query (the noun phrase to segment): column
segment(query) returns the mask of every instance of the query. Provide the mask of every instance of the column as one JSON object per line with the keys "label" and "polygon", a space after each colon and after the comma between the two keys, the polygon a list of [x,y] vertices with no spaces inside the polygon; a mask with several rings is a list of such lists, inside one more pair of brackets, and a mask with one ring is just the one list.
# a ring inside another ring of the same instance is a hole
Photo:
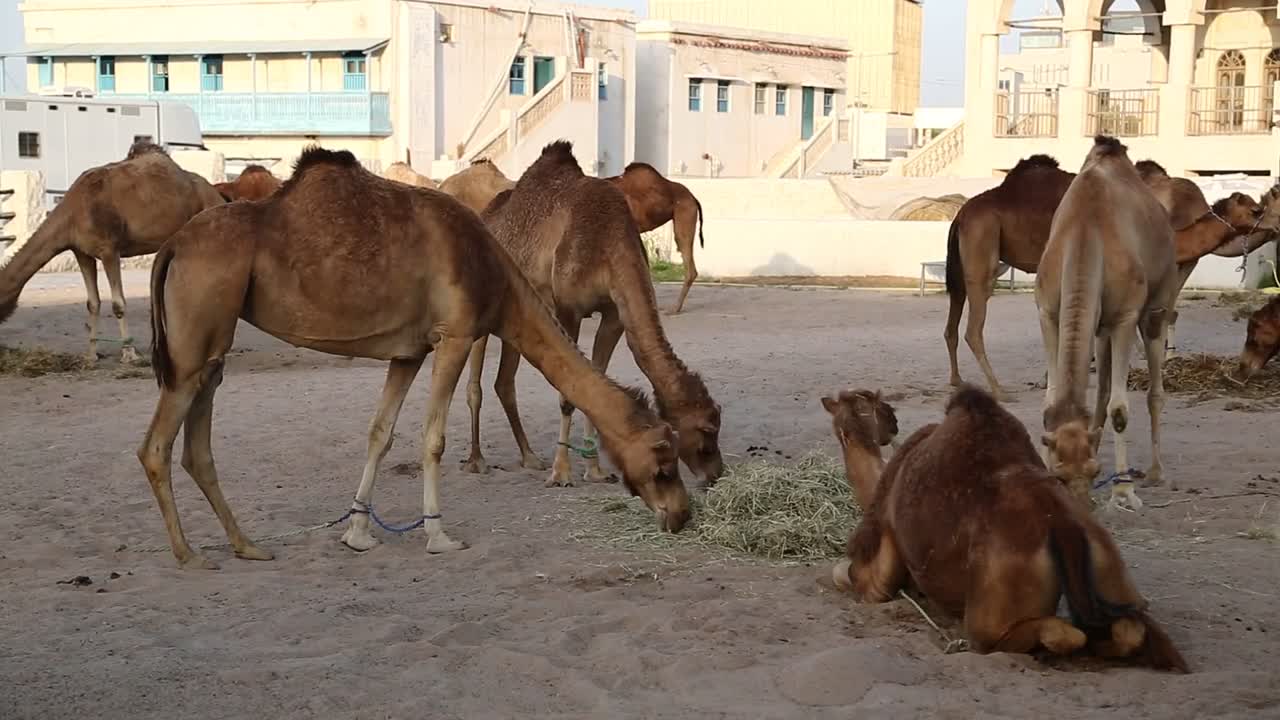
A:
{"label": "column", "polygon": [[[1192,24],[1181,24],[1170,27],[1170,50],[1168,82],[1161,90],[1161,102],[1159,137],[1164,138],[1181,138],[1186,136],[1191,88],[1194,80],[1197,26]],[[1185,168],[1166,167],[1171,173],[1181,174]]]}
{"label": "column", "polygon": [[1080,28],[1066,31],[1064,37],[1068,51],[1069,62],[1067,87],[1060,90],[1058,109],[1058,137],[1074,145],[1088,135],[1088,126],[1089,92],[1092,86],[1093,54],[1094,33],[1093,29]]}

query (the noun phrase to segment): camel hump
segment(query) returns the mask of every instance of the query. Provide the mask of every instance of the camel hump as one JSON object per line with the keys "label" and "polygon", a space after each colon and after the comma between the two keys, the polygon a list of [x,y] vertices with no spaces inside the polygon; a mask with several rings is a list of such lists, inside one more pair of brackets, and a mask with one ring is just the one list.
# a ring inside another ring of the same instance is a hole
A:
{"label": "camel hump", "polygon": [[953,393],[947,404],[945,412],[949,413],[954,409],[961,409],[973,415],[982,417],[997,415],[1004,416],[1006,412],[989,392],[974,385],[966,383]]}
{"label": "camel hump", "polygon": [[543,149],[541,153],[542,157],[558,156],[573,159],[573,147],[571,141],[564,139],[559,139],[547,144]]}
{"label": "camel hump", "polygon": [[642,162],[632,162],[625,166],[624,173],[635,172],[651,172],[656,174],[660,174],[655,167],[648,163]]}
{"label": "camel hump", "polygon": [[1091,153],[1099,157],[1118,156],[1127,153],[1127,147],[1116,137],[1098,134],[1094,139],[1095,144]]}
{"label": "camel hump", "polygon": [[1135,166],[1141,178],[1145,181],[1155,177],[1169,177],[1167,171],[1158,163],[1152,160],[1148,159],[1137,162]]}
{"label": "camel hump", "polygon": [[128,160],[147,155],[155,154],[167,156],[168,154],[164,148],[154,143],[143,140],[133,142],[130,147],[126,156],[126,160]]}
{"label": "camel hump", "polygon": [[344,167],[360,166],[358,160],[349,150],[331,150],[315,145],[311,145],[304,149],[294,165],[294,174],[297,175],[307,168],[316,165],[330,165]]}

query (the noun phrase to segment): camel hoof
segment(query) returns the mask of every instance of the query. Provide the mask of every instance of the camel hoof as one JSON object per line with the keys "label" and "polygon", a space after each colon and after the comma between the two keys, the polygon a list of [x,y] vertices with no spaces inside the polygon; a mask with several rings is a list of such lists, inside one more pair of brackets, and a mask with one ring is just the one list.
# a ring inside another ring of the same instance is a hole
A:
{"label": "camel hoof", "polygon": [[851,567],[851,561],[847,559],[843,559],[836,563],[832,569],[832,580],[838,589],[851,593],[854,589],[850,575]]}
{"label": "camel hoof", "polygon": [[431,554],[438,554],[456,551],[465,549],[469,546],[464,542],[452,540],[445,533],[441,532],[435,535],[428,535],[427,552]]}
{"label": "camel hoof", "polygon": [[602,472],[599,468],[595,468],[586,470],[583,476],[584,483],[594,483],[598,484],[607,483],[618,483],[618,478],[615,474]]}
{"label": "camel hoof", "polygon": [[682,311],[682,307],[675,307],[665,310],[664,313],[666,315],[671,316],[680,314]]}
{"label": "camel hoof", "polygon": [[139,364],[141,360],[139,355],[133,347],[129,346],[125,346],[122,350],[121,357],[121,364],[128,365]]}
{"label": "camel hoof", "polygon": [[349,548],[358,552],[363,552],[371,549],[379,543],[367,530],[358,530],[353,527],[349,527],[342,537],[341,542]]}
{"label": "camel hoof", "polygon": [[96,352],[89,352],[83,357],[86,368],[91,369],[95,368],[99,359]]}
{"label": "camel hoof", "polygon": [[545,487],[571,487],[575,484],[567,470],[555,470],[545,483]]}
{"label": "camel hoof", "polygon": [[254,545],[250,544],[243,548],[235,551],[236,557],[247,560],[264,561],[274,560],[274,555],[270,552],[262,549]]}
{"label": "camel hoof", "polygon": [[220,567],[217,563],[198,553],[193,553],[185,559],[179,560],[179,564],[182,569],[205,570],[219,570]]}
{"label": "camel hoof", "polygon": [[962,385],[963,381],[959,375],[953,375],[950,379],[949,384],[953,387],[958,387]]}
{"label": "camel hoof", "polygon": [[490,469],[482,456],[475,456],[462,464],[462,471],[473,474],[489,474]]}
{"label": "camel hoof", "polygon": [[521,463],[520,463],[523,468],[536,471],[544,471],[548,468],[546,462],[536,455],[530,454],[522,457]]}
{"label": "camel hoof", "polygon": [[1164,484],[1162,468],[1158,466],[1152,466],[1146,473],[1144,478],[1140,480],[1141,487],[1158,487]]}

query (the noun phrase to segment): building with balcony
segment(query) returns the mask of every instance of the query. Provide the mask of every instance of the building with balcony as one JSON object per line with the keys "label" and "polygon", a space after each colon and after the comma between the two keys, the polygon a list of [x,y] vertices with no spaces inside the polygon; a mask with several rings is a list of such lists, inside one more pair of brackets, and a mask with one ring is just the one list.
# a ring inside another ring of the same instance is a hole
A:
{"label": "building with balcony", "polygon": [[425,173],[442,160],[437,175],[483,154],[516,176],[547,140],[563,137],[572,140],[587,173],[620,173],[634,149],[634,16],[627,12],[515,0],[275,0],[266,3],[243,0],[139,0],[125,4],[102,0],[23,0],[22,5],[29,91],[86,90],[101,98],[149,98],[182,101],[197,111],[207,146],[226,155],[230,163],[290,160],[309,142],[349,149],[373,170],[403,159]]}
{"label": "building with balcony", "polygon": [[[921,150],[904,174],[988,175],[1006,170],[1031,153],[1050,153],[1068,169],[1077,169],[1097,132],[1119,135],[1130,147],[1132,157],[1156,159],[1172,173],[1198,175],[1233,173],[1273,175],[1280,164],[1280,137],[1275,130],[1275,93],[1280,74],[1280,22],[1275,4],[1261,0],[1137,0],[1138,12],[1112,11],[1113,0],[1059,0],[1060,14],[1022,18],[1012,16],[1012,3],[1001,0],[968,0],[965,121]],[[1001,38],[1016,29],[1023,34],[1018,56],[1000,54]]]}

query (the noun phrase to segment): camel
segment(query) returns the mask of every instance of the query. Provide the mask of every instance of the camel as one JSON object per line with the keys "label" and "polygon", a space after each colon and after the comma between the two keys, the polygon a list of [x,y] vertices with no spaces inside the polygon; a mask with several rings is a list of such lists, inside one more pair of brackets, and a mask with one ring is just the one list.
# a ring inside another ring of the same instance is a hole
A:
{"label": "camel", "polygon": [[214,188],[228,201],[242,200],[253,201],[264,199],[280,187],[281,181],[265,167],[255,164],[247,165],[234,181],[215,184]]}
{"label": "camel", "polygon": [[406,184],[411,186],[438,189],[439,185],[432,179],[418,173],[407,163],[398,161],[390,165],[383,174],[385,178]]}
{"label": "camel", "polygon": [[113,311],[119,326],[122,362],[133,363],[139,359],[128,329],[120,259],[153,253],[192,217],[205,209],[225,203],[224,198],[204,179],[181,168],[157,145],[140,141],[131,147],[125,160],[91,168],[80,175],[38,228],[29,237],[14,244],[0,261],[0,323],[13,313],[23,286],[50,260],[67,249],[75,255],[86,289],[89,339],[86,357],[90,365],[97,363],[98,320],[101,301],[98,288],[97,261],[101,261],[109,283]]}
{"label": "camel", "polygon": [[[1003,652],[1028,653],[1040,647],[1056,655],[1068,655],[1086,647],[1100,657],[1132,660],[1157,669],[1187,673],[1188,665],[1161,626],[1148,614],[1149,605],[1136,588],[1111,534],[1045,469],[1024,426],[984,391],[965,384],[950,398],[942,422],[918,429],[885,466],[868,417],[846,399],[824,401],[833,403],[851,484],[874,489],[874,500],[847,543],[847,557],[832,568],[833,583],[862,602],[889,602],[910,584],[947,612],[962,619],[970,648],[979,653]],[[1065,594],[1072,621],[1058,618],[1055,609]]]}
{"label": "camel", "polygon": [[[1276,239],[1277,231],[1273,230],[1262,230],[1239,238],[1237,242],[1224,244],[1213,251],[1214,255],[1225,257],[1241,257],[1249,254],[1256,250],[1266,243]],[[1280,182],[1274,185],[1259,198],[1259,204],[1265,207],[1270,212],[1280,212]]]}
{"label": "camel", "polygon": [[623,192],[638,232],[647,233],[672,221],[675,241],[683,262],[685,276],[680,296],[670,312],[675,315],[681,312],[690,289],[698,274],[694,258],[695,229],[700,247],[705,247],[702,206],[686,185],[667,179],[650,164],[635,162],[626,166],[622,175],[606,178]]}
{"label": "camel", "polygon": [[1280,297],[1271,300],[1251,315],[1247,324],[1246,339],[1239,357],[1239,362],[1235,377],[1242,382],[1246,381],[1263,368],[1276,354],[1280,347]]}
{"label": "camel", "polygon": [[[894,408],[884,400],[879,391],[845,390],[834,396],[820,399],[824,409],[832,415],[833,430],[844,452],[846,468],[850,470],[846,474],[851,489],[861,508],[869,508],[874,496],[874,484],[881,470],[879,447],[895,444],[899,429]],[[860,451],[862,447],[874,448],[874,460]]]}
{"label": "camel", "polygon": [[679,532],[689,517],[688,495],[681,480],[672,430],[655,415],[642,393],[621,388],[589,364],[477,216],[445,194],[381,179],[362,168],[352,154],[311,147],[302,152],[291,178],[272,197],[257,203],[234,202],[197,216],[159,250],[152,271],[153,368],[161,391],[155,413],[138,453],[165,522],[173,554],[183,568],[216,568],[215,564],[193,550],[182,532],[171,489],[171,451],[177,432],[185,424],[182,463],[212,505],[238,558],[268,560],[272,556],[245,537],[221,493],[210,447],[213,402],[239,318],[295,346],[333,354],[388,360],[387,378],[369,432],[367,458],[342,542],[354,550],[368,550],[377,543],[369,531],[373,489],[379,463],[388,451],[405,395],[428,354],[434,353],[423,445],[423,520],[429,554],[459,550],[467,546],[450,538],[442,525],[439,496],[440,462],[445,446],[444,430],[451,399],[474,339],[496,333],[598,424],[607,454],[622,468],[625,485],[651,508],[666,531]]}
{"label": "camel", "polygon": [[[616,346],[624,334],[638,366],[652,383],[659,415],[674,427],[680,459],[706,484],[713,483],[724,470],[719,444],[721,412],[701,377],[688,369],[671,348],[661,324],[642,242],[622,194],[609,181],[585,176],[573,155],[571,142],[561,140],[548,144],[511,190],[499,193],[482,215],[494,235],[554,312],[572,340],[577,340],[582,319],[598,312],[601,316],[592,351],[592,363],[603,373]],[[529,446],[519,416],[514,385],[519,357],[504,341],[494,388],[506,413],[525,467],[544,467]],[[486,470],[479,439],[480,384],[486,340],[481,338],[473,349],[468,394],[472,423],[472,451],[465,468],[476,473]],[[574,403],[562,394],[559,441],[547,486],[572,485],[568,452]],[[593,482],[608,480],[594,452],[594,421],[588,416],[585,429],[587,470],[583,480]]]}
{"label": "camel", "polygon": [[464,205],[479,215],[500,192],[514,187],[515,183],[507,178],[490,160],[481,158],[473,161],[468,167],[446,179],[440,186],[440,190],[458,199]]}
{"label": "camel", "polygon": [[[1095,455],[1107,417],[1111,417],[1115,447],[1116,472],[1112,477],[1112,504],[1142,507],[1129,479],[1125,435],[1128,422],[1127,384],[1132,345],[1136,328],[1145,344],[1150,381],[1148,400],[1151,428],[1152,460],[1143,484],[1161,484],[1160,414],[1163,403],[1162,368],[1168,314],[1176,299],[1178,279],[1170,217],[1128,158],[1126,147],[1115,138],[1099,135],[1056,212],[1036,279],[1035,292],[1048,367],[1043,440],[1051,466],[1077,496],[1087,500],[1098,466]],[[1091,424],[1086,403],[1093,338],[1097,337],[1097,402]]]}

